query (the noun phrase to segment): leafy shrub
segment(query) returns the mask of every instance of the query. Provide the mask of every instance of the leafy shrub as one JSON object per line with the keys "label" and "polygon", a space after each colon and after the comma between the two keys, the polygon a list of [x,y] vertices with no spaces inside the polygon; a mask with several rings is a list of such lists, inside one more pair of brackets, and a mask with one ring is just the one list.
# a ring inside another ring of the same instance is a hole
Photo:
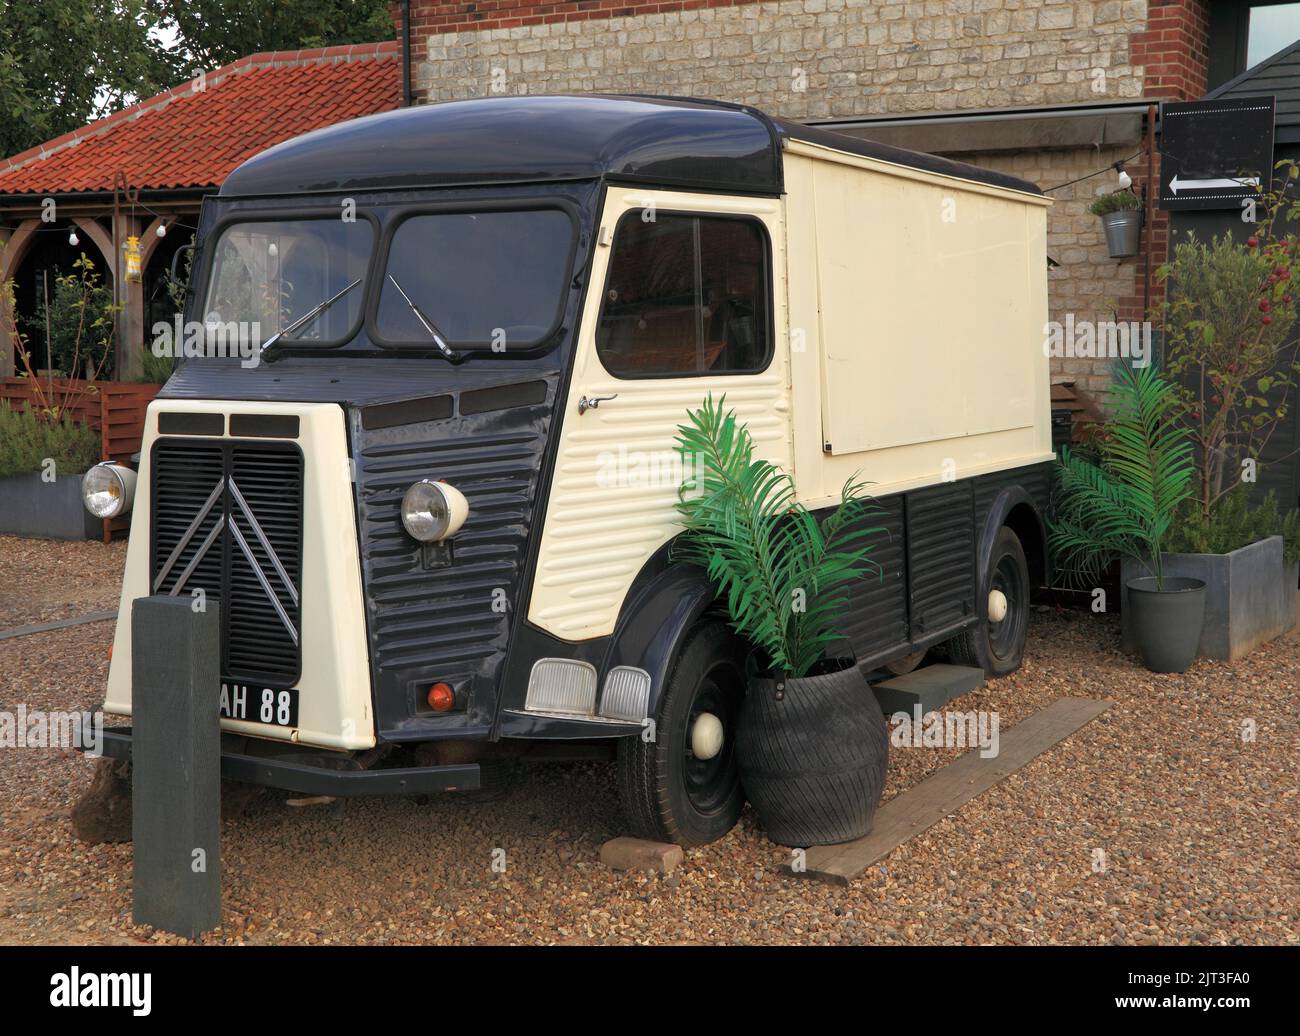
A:
{"label": "leafy shrub", "polygon": [[143,354],[143,368],[140,382],[147,384],[161,384],[166,382],[173,372],[174,361],[172,357],[168,356],[159,357],[153,353],[152,349],[146,348]]}
{"label": "leafy shrub", "polygon": [[1169,552],[1188,553],[1225,554],[1274,535],[1282,535],[1284,542],[1284,558],[1289,563],[1300,561],[1300,512],[1290,511],[1284,516],[1280,514],[1275,494],[1271,490],[1261,503],[1253,507],[1249,503],[1248,485],[1241,483],[1218,501],[1208,522],[1203,519],[1200,509],[1195,501],[1187,501],[1180,510],[1164,548]]}
{"label": "leafy shrub", "polygon": [[99,460],[100,442],[98,434],[84,424],[75,423],[66,418],[57,421],[47,420],[27,410],[14,410],[6,403],[0,403],[0,478],[41,471],[47,459],[53,459],[59,474],[81,473]]}
{"label": "leafy shrub", "polygon": [[684,531],[673,556],[702,567],[717,584],[733,628],[755,648],[772,670],[798,678],[809,673],[838,637],[834,624],[847,605],[850,584],[869,573],[880,575],[880,566],[870,559],[873,538],[884,529],[863,527],[862,520],[877,515],[862,495],[866,485],[849,480],[842,489],[840,503],[822,523],[797,500],[793,479],[770,462],[753,457],[754,444],[746,426],[710,395],[699,410],[688,410],[686,425],[678,426],[678,449],[688,473],[677,507]]}
{"label": "leafy shrub", "polygon": [[1116,559],[1129,558],[1142,562],[1154,573],[1158,589],[1165,588],[1161,558],[1166,536],[1181,506],[1191,497],[1193,471],[1192,448],[1188,431],[1170,418],[1175,405],[1173,387],[1150,366],[1135,370],[1125,365],[1118,366],[1108,397],[1110,415],[1097,445],[1099,463],[1093,463],[1063,448],[1058,469],[1056,513],[1049,526],[1049,543],[1061,572],[1072,572],[1079,581],[1095,580]]}
{"label": "leafy shrub", "polygon": [[113,368],[114,328],[117,313],[123,307],[114,303],[112,289],[101,280],[92,261],[83,254],[74,264],[74,272],[57,276],[49,301],[41,299],[32,318],[24,322],[23,332],[28,340],[35,343],[35,366],[43,367],[47,360],[45,344],[48,325],[49,348],[48,363],[69,377],[108,376]]}
{"label": "leafy shrub", "polygon": [[1163,347],[1166,372],[1176,389],[1179,418],[1192,432],[1197,464],[1197,494],[1203,523],[1211,522],[1217,502],[1239,482],[1235,475],[1242,458],[1261,458],[1274,432],[1292,419],[1287,401],[1296,384],[1294,327],[1298,312],[1292,273],[1300,275],[1300,255],[1295,238],[1276,238],[1267,222],[1243,245],[1224,234],[1207,243],[1190,236],[1175,247],[1171,261],[1160,270],[1169,290],[1163,309]]}
{"label": "leafy shrub", "polygon": [[1090,206],[1089,210],[1093,215],[1100,216],[1117,211],[1140,210],[1143,206],[1142,200],[1130,190],[1125,189],[1098,196]]}

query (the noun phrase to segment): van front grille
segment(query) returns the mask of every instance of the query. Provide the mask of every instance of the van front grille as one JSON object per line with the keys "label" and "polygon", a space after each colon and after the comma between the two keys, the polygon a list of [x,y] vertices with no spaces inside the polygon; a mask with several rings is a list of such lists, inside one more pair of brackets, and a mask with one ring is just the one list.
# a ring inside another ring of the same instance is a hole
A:
{"label": "van front grille", "polygon": [[221,603],[222,678],[292,686],[300,674],[303,460],[297,445],[235,441],[220,443],[160,438],[152,453],[152,594],[191,595],[196,589]]}

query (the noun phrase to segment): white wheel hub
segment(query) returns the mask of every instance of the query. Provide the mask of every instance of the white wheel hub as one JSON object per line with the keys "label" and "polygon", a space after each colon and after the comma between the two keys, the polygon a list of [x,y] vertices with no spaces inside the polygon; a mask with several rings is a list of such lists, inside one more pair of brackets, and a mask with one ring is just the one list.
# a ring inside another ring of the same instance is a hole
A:
{"label": "white wheel hub", "polygon": [[720,719],[712,713],[702,712],[695,719],[690,734],[690,741],[692,753],[696,759],[703,760],[711,759],[718,755],[724,745],[724,728]]}
{"label": "white wheel hub", "polygon": [[989,592],[987,610],[989,622],[999,623],[1005,619],[1008,609],[1008,602],[1004,593],[996,588]]}

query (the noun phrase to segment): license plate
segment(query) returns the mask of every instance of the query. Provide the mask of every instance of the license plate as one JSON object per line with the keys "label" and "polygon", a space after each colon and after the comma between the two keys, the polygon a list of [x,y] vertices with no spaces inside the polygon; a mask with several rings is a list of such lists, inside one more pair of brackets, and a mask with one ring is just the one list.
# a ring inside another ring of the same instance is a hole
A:
{"label": "license plate", "polygon": [[298,690],[268,687],[253,684],[224,681],[221,686],[220,705],[219,713],[222,718],[286,727],[296,727],[298,723]]}

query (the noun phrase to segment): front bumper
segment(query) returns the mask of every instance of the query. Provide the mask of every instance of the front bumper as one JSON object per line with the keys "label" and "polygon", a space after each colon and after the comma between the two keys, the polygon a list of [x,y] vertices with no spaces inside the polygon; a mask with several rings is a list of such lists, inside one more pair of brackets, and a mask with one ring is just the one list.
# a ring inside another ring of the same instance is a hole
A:
{"label": "front bumper", "polygon": [[[257,756],[229,749],[223,738],[220,775],[225,779],[283,789],[305,795],[324,795],[342,797],[421,794],[450,791],[471,791],[480,789],[480,766],[476,763],[422,767],[357,769],[342,769],[330,764],[351,759],[337,753],[302,751],[294,759]],[[129,761],[132,753],[132,728],[114,727],[103,730],[103,751],[107,757]]]}

